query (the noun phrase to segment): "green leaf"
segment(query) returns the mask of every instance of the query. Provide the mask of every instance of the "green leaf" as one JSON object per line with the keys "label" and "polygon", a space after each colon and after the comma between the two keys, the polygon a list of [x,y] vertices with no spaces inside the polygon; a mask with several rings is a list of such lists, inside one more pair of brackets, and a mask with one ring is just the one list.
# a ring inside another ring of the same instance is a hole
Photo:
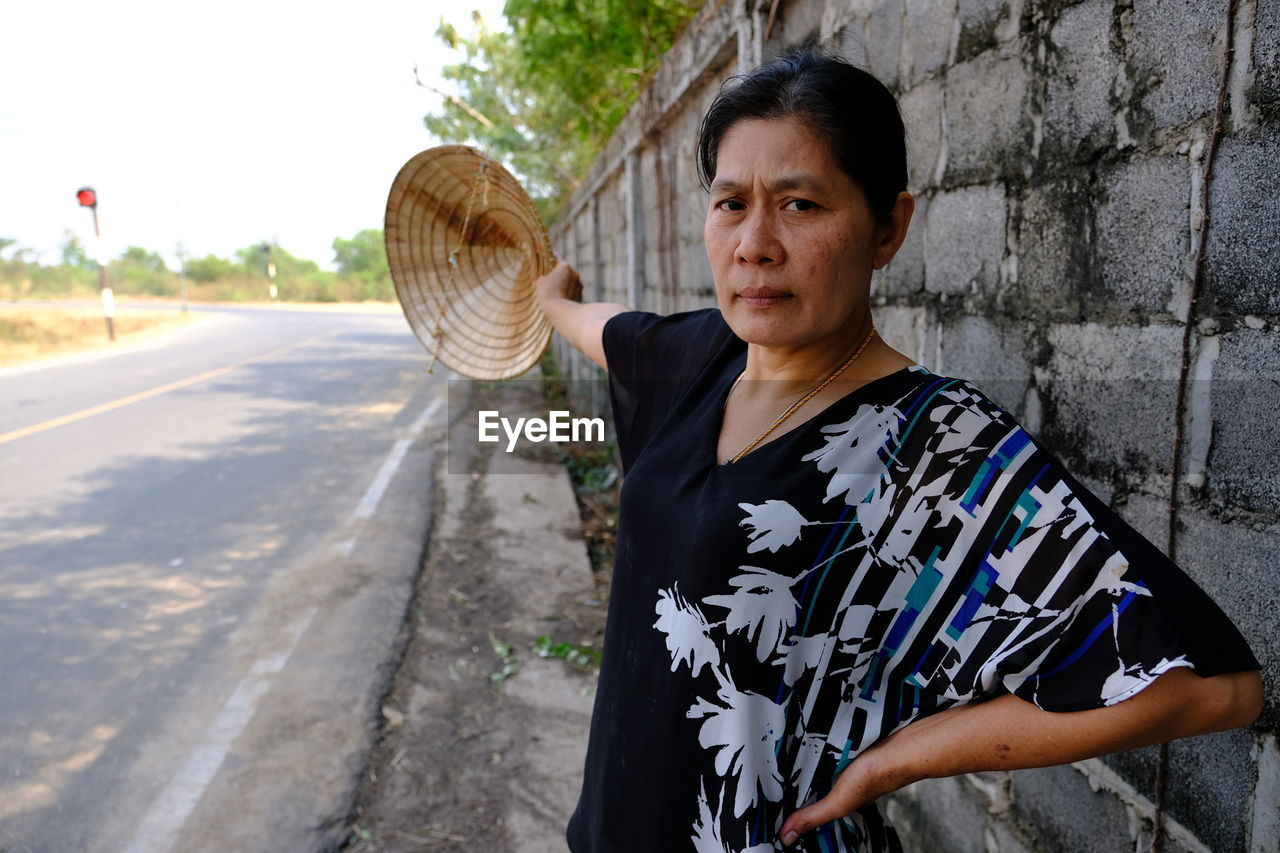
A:
{"label": "green leaf", "polygon": [[474,144],[507,163],[533,198],[543,216],[549,219],[581,183],[585,173],[680,31],[701,5],[687,0],[665,0],[655,3],[625,3],[614,0],[508,0],[504,9],[510,31],[495,31],[473,16],[474,33],[468,38],[443,18],[436,34],[446,46],[463,54],[467,61],[443,68],[442,76],[452,84],[458,98],[493,123],[491,128],[451,101],[443,101],[439,112],[424,117],[425,125],[443,141]]}

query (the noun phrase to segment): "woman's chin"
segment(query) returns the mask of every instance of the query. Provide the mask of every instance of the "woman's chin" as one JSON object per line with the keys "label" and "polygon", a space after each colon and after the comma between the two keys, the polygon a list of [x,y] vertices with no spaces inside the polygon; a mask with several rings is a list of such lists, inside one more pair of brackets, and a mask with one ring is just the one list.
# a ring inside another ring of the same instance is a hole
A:
{"label": "woman's chin", "polygon": [[726,323],[738,338],[749,344],[765,347],[787,348],[801,346],[813,339],[815,335],[806,319],[787,309],[789,305],[780,305],[763,308],[735,303],[726,311],[722,306],[721,311]]}
{"label": "woman's chin", "polygon": [[773,318],[733,316],[726,315],[724,320],[738,338],[749,344],[771,348],[799,346],[808,339],[790,324],[782,323]]}

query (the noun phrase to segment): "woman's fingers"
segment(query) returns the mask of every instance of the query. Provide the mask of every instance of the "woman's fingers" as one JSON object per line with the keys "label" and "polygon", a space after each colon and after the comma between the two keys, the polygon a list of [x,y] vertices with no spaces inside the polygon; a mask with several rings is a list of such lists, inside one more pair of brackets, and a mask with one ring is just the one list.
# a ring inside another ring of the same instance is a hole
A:
{"label": "woman's fingers", "polygon": [[839,774],[832,789],[825,797],[791,814],[783,823],[779,836],[785,846],[791,846],[801,836],[823,825],[845,817],[880,796],[901,787],[877,755],[892,738],[863,753]]}
{"label": "woman's fingers", "polygon": [[784,845],[791,846],[801,836],[826,823],[836,820],[853,812],[859,804],[854,796],[840,790],[838,786],[831,793],[809,806],[792,813],[785,821],[780,832],[780,837]]}
{"label": "woman's fingers", "polygon": [[541,298],[562,298],[580,302],[582,291],[582,285],[577,274],[570,265],[557,255],[557,263],[553,270],[535,280],[534,285],[535,293]]}

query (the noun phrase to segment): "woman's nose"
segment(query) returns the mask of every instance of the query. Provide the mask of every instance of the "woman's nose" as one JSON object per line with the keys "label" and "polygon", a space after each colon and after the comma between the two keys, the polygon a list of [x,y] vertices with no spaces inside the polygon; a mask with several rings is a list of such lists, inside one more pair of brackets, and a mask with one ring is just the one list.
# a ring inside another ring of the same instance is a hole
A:
{"label": "woman's nose", "polygon": [[767,210],[758,209],[751,212],[741,225],[735,259],[740,263],[759,265],[781,263],[784,259],[785,253],[778,235],[775,221]]}

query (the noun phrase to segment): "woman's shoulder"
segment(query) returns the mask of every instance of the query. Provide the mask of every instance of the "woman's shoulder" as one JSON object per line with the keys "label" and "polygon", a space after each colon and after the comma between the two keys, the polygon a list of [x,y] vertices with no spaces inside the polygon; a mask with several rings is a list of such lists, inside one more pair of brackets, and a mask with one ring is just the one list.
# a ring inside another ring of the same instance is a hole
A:
{"label": "woman's shoulder", "polygon": [[604,346],[611,375],[627,387],[634,381],[661,379],[686,381],[720,353],[745,349],[745,344],[733,334],[716,307],[665,315],[639,311],[624,312],[611,318],[604,328]]}
{"label": "woman's shoulder", "polygon": [[961,416],[970,426],[975,427],[981,423],[1000,424],[1011,427],[1018,426],[1014,416],[1000,403],[973,382],[965,378],[937,373],[922,365],[914,364],[900,372],[904,378],[900,383],[904,392],[898,403],[898,407],[904,416],[916,420],[925,420],[945,428]]}
{"label": "woman's shoulder", "polygon": [[713,307],[662,315],[652,312],[637,310],[621,312],[608,320],[605,327],[606,334],[616,338],[648,336],[659,336],[666,338],[713,336],[720,337],[733,337],[733,333],[725,322],[718,308]]}

